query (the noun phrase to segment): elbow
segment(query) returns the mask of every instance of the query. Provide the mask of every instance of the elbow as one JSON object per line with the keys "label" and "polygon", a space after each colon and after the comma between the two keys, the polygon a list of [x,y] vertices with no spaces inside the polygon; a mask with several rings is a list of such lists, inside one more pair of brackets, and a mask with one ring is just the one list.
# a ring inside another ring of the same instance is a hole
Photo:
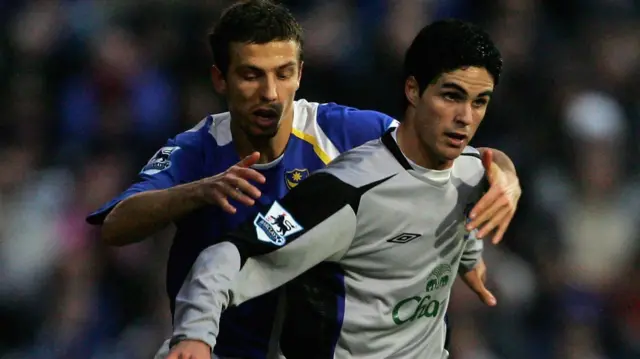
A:
{"label": "elbow", "polygon": [[100,234],[102,243],[108,246],[113,246],[120,247],[129,244],[124,234],[120,229],[117,221],[109,214],[105,219],[101,226],[101,230]]}

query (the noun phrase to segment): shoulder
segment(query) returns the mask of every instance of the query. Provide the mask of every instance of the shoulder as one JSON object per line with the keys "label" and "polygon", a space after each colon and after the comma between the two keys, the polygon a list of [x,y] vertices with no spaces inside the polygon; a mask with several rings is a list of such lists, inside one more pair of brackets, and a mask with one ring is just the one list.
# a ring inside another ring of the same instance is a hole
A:
{"label": "shoulder", "polygon": [[320,104],[298,99],[296,103],[296,112],[301,115],[294,118],[294,129],[307,130],[313,129],[316,135],[323,137],[340,153],[361,145],[371,140],[379,138],[389,127],[398,124],[393,118],[380,112],[368,110],[362,110],[333,103]]}
{"label": "shoulder", "polygon": [[391,177],[402,171],[402,167],[386,149],[381,140],[374,140],[342,154],[338,157],[326,167],[318,171],[320,173],[327,173],[354,187],[361,188],[382,181]]}
{"label": "shoulder", "polygon": [[481,185],[484,186],[486,181],[485,176],[485,171],[479,152],[475,147],[467,146],[459,157],[454,161],[453,174],[464,182],[470,185],[475,186]]}
{"label": "shoulder", "polygon": [[215,146],[221,147],[228,144],[232,141],[230,127],[230,116],[229,112],[215,114],[208,115],[193,127],[175,136],[172,140],[177,146],[190,148],[192,149],[205,147],[210,147],[212,140]]}

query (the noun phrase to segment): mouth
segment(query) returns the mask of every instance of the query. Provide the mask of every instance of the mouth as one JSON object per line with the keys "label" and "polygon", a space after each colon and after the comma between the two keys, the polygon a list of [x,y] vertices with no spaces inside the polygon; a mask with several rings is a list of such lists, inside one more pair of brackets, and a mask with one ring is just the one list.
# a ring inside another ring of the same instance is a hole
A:
{"label": "mouth", "polygon": [[280,117],[280,113],[274,109],[266,108],[262,108],[256,110],[252,113],[255,117],[257,125],[261,127],[270,127],[277,123]]}
{"label": "mouth", "polygon": [[454,132],[445,132],[445,135],[449,141],[450,145],[451,145],[455,147],[461,147],[465,143],[468,138],[466,134]]}

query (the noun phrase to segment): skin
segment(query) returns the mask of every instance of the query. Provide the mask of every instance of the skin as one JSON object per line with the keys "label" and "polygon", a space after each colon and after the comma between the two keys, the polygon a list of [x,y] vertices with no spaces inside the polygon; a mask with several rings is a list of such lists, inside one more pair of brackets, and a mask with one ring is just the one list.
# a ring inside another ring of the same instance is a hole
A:
{"label": "skin", "polygon": [[[404,121],[398,130],[398,137],[401,148],[408,157],[423,167],[439,170],[450,168],[455,160],[463,151],[475,134],[486,113],[487,108],[494,86],[493,78],[484,68],[470,67],[443,74],[435,82],[427,87],[420,96],[417,81],[412,77],[408,78],[405,84],[405,93],[410,104],[406,112]],[[458,133],[466,137],[458,143],[453,142],[447,133]]]}
{"label": "skin", "polygon": [[[217,92],[226,98],[232,118],[231,129],[236,149],[241,157],[249,155],[256,151],[260,153],[259,163],[267,163],[274,160],[283,153],[290,135],[293,121],[293,104],[295,95],[300,85],[303,63],[299,61],[299,45],[293,41],[276,41],[264,44],[250,44],[232,43],[230,47],[230,57],[229,68],[226,76],[216,67],[212,67],[212,81]],[[255,112],[260,109],[266,109],[276,112],[279,117],[271,123],[261,123]]]}

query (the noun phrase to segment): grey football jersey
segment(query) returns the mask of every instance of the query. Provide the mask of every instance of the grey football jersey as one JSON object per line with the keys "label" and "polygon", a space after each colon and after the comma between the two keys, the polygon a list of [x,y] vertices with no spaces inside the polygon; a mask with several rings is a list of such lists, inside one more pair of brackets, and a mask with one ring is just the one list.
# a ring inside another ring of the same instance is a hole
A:
{"label": "grey football jersey", "polygon": [[220,312],[229,306],[236,305],[290,282],[295,287],[304,288],[305,284],[299,280],[314,271],[316,283],[322,271],[327,285],[320,291],[309,290],[303,297],[287,294],[287,314],[289,326],[297,322],[296,328],[285,328],[281,344],[282,353],[289,359],[306,358],[446,358],[444,318],[455,274],[472,268],[481,255],[482,243],[464,229],[467,213],[485,190],[484,170],[476,150],[468,147],[450,169],[442,171],[418,171],[401,153],[390,130],[380,139],[344,153],[327,167],[312,175],[271,206],[200,254],[177,297],[174,324],[174,342],[182,338],[199,339],[215,347]]}

